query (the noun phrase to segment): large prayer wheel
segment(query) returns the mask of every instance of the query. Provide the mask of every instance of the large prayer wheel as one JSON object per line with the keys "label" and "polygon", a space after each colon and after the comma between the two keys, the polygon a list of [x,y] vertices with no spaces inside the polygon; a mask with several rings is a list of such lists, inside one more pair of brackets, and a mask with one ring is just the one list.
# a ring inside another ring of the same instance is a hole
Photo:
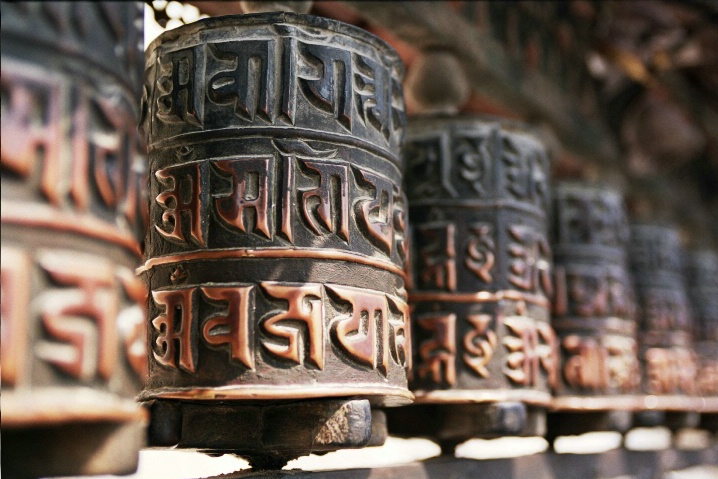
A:
{"label": "large prayer wheel", "polygon": [[563,182],[556,185],[554,192],[553,239],[555,290],[552,324],[559,339],[561,356],[560,378],[553,403],[555,413],[549,416],[549,435],[574,434],[604,429],[626,430],[630,425],[631,411],[641,407],[640,380],[633,285],[628,269],[626,252],[629,230],[622,194],[609,188],[578,182]]}
{"label": "large prayer wheel", "polygon": [[[396,53],[380,39],[356,27],[325,18],[289,13],[269,13],[211,18],[163,33],[148,49],[146,68],[147,118],[144,125],[149,144],[151,223],[142,275],[152,291],[149,304],[150,372],[143,400],[203,401],[210,417],[213,404],[231,402],[241,408],[241,402],[363,397],[375,405],[404,405],[413,399],[407,387],[407,370],[411,361],[408,307],[405,287],[406,221],[400,150],[406,125],[401,85],[402,65]],[[213,450],[240,450],[265,447],[260,443],[215,443],[183,430],[178,445]]]}
{"label": "large prayer wheel", "polygon": [[642,363],[642,391],[645,395],[643,407],[646,412],[656,411],[683,417],[686,413],[695,414],[700,408],[700,402],[697,398],[698,391],[696,386],[697,360],[693,345],[691,314],[687,293],[682,260],[682,252],[678,230],[670,226],[644,223],[633,223],[630,230],[629,259],[634,278],[639,312],[639,357]]}
{"label": "large prayer wheel", "polygon": [[146,223],[143,150],[136,131],[142,74],[142,4],[131,2],[2,2],[1,230],[2,338],[2,470],[9,477],[94,474],[128,474],[136,469],[139,449],[144,443],[146,414],[134,400],[146,375],[145,305],[147,292],[133,270],[141,263],[141,242]]}
{"label": "large prayer wheel", "polygon": [[412,408],[390,415],[390,432],[429,435],[449,446],[471,437],[488,437],[505,434],[543,434],[542,424],[531,424],[530,410],[550,406],[551,388],[557,382],[557,342],[550,324],[551,256],[547,233],[547,215],[549,200],[548,157],[542,143],[523,126],[491,118],[452,116],[423,116],[410,119],[406,152],[407,186],[412,224],[413,285],[410,292],[415,357],[411,383],[420,409],[433,419],[423,421],[417,409],[415,421],[411,421]]}

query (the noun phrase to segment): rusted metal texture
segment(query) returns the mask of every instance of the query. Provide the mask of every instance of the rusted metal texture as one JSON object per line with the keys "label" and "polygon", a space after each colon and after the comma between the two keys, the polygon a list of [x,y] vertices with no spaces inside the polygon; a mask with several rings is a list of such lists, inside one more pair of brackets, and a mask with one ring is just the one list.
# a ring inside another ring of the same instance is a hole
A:
{"label": "rusted metal texture", "polygon": [[[290,13],[270,13],[207,19],[164,33],[147,49],[145,102],[149,113],[143,126],[149,141],[151,223],[142,273],[152,292],[149,304],[150,374],[142,399],[232,401],[242,415],[247,407],[235,401],[322,400],[328,398],[365,398],[375,405],[400,405],[412,401],[407,382],[411,346],[404,270],[406,217],[400,151],[406,127],[401,82],[403,67],[395,52],[381,40],[361,29],[332,20]],[[359,440],[350,434],[329,442],[353,448],[367,444],[371,430],[369,402],[364,416],[347,416],[350,429],[366,426],[367,434]],[[233,445],[223,444],[221,450],[247,450],[247,439],[237,438]],[[296,450],[276,441],[278,457],[296,456]],[[328,449],[308,443],[306,451]],[[183,406],[184,421],[191,411]],[[203,447],[197,441],[186,447]]]}
{"label": "rusted metal texture", "polygon": [[706,413],[718,414],[718,253],[712,250],[688,251],[685,256],[685,275],[694,318],[695,349],[698,356],[698,372],[697,379],[699,392],[704,402],[702,411]]}
{"label": "rusted metal texture", "polygon": [[543,146],[528,130],[516,124],[479,117],[424,116],[411,118],[405,156],[407,163],[407,185],[412,223],[413,287],[410,291],[415,358],[411,382],[418,402],[427,404],[514,403],[542,407],[550,405],[550,389],[557,381],[557,343],[549,321],[549,296],[551,292],[551,255],[547,235],[547,212],[549,197],[548,158]]}
{"label": "rusted metal texture", "polygon": [[698,411],[702,404],[697,397],[696,378],[697,368],[696,355],[693,349],[691,317],[682,266],[682,252],[678,230],[672,227],[655,224],[635,223],[630,226],[629,260],[634,278],[639,314],[639,357],[642,363],[642,391],[647,395],[643,403],[646,409],[671,411]]}
{"label": "rusted metal texture", "polygon": [[146,416],[134,399],[146,376],[145,304],[146,290],[133,271],[141,260],[140,242],[146,225],[143,146],[136,132],[142,71],[142,5],[135,2],[32,2],[2,3],[1,189],[2,385],[3,472],[13,477],[134,472],[143,441]]}
{"label": "rusted metal texture", "polygon": [[[554,189],[553,240],[555,290],[552,324],[560,342],[561,364],[559,381],[552,407],[563,414],[549,416],[549,422],[569,422],[558,430],[568,426],[585,429],[630,427],[630,420],[606,420],[603,425],[595,416],[611,411],[630,418],[628,411],[641,408],[643,399],[640,395],[640,372],[636,337],[635,300],[627,263],[626,252],[629,230],[623,199],[620,193],[609,188],[578,182],[561,182]],[[571,413],[592,413],[593,420],[579,420],[579,416],[571,417]]]}

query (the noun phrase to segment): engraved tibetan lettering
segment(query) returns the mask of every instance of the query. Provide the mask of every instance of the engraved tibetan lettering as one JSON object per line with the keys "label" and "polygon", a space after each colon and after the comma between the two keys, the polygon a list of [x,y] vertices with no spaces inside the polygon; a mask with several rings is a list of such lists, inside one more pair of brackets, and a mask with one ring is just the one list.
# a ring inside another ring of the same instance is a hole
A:
{"label": "engraved tibetan lettering", "polygon": [[245,222],[245,210],[251,208],[255,211],[255,223],[254,230],[262,232],[267,238],[271,238],[269,219],[272,207],[268,174],[272,167],[272,158],[242,158],[230,160],[220,160],[211,162],[221,171],[231,174],[231,191],[227,194],[218,194],[215,202],[218,216],[225,222],[243,232],[247,232],[248,228]]}
{"label": "engraved tibetan lettering", "polygon": [[470,367],[475,373],[484,378],[488,378],[490,374],[487,366],[493,357],[498,340],[496,333],[488,328],[491,322],[492,316],[488,314],[477,314],[467,316],[467,321],[472,325],[472,329],[465,334],[463,341],[464,350],[463,359],[466,365]]}
{"label": "engraved tibetan lettering", "polygon": [[31,261],[27,253],[19,249],[3,246],[0,253],[0,329],[1,339],[0,344],[2,363],[0,370],[2,384],[14,386],[23,379],[25,371],[27,339],[28,308],[30,299]]}
{"label": "engraved tibetan lettering", "polygon": [[495,262],[494,250],[495,246],[493,239],[491,236],[492,230],[491,226],[487,224],[475,224],[470,227],[470,237],[467,249],[468,256],[465,259],[466,266],[478,277],[487,283],[492,283],[491,270]]}
{"label": "engraved tibetan lettering", "polygon": [[[111,264],[95,257],[87,257],[77,254],[54,251],[45,251],[39,255],[39,263],[52,279],[61,285],[74,287],[71,292],[64,288],[48,291],[42,304],[42,323],[52,341],[42,343],[38,354],[61,370],[79,379],[89,380],[98,375],[107,380],[113,375],[117,362],[117,327],[115,321],[119,305],[115,288],[115,276]],[[90,323],[81,318],[91,319]]]}
{"label": "engraved tibetan lettering", "polygon": [[165,238],[183,242],[187,242],[185,230],[183,226],[185,217],[189,217],[189,234],[192,240],[200,246],[205,246],[207,216],[206,214],[207,204],[205,197],[207,193],[203,184],[206,167],[206,163],[194,163],[159,170],[154,174],[160,183],[168,188],[157,195],[156,201],[163,208],[161,225],[155,225],[156,230]]}
{"label": "engraved tibetan lettering", "polygon": [[495,157],[495,153],[500,147],[500,134],[498,128],[492,128],[490,132],[485,139],[478,137],[456,137],[452,155],[458,160],[457,162],[461,178],[467,181],[479,198],[486,196],[490,185],[491,177],[492,162]]}
{"label": "engraved tibetan lettering", "polygon": [[42,165],[41,180],[41,189],[50,202],[57,205],[60,201],[60,189],[61,184],[58,180],[60,172],[60,147],[62,142],[61,119],[63,104],[63,90],[59,81],[52,74],[41,77],[39,72],[32,74],[20,74],[7,67],[4,60],[0,79],[4,101],[7,97],[7,106],[3,100],[3,113],[0,117],[1,128],[0,159],[2,166],[22,176],[26,176],[32,173],[38,165]]}
{"label": "engraved tibetan lettering", "polygon": [[[302,350],[308,350],[308,358],[319,369],[324,369],[324,311],[322,301],[322,288],[320,284],[289,285],[272,282],[264,282],[260,285],[270,297],[286,301],[288,305],[286,311],[278,312],[263,321],[263,328],[268,336],[281,338],[287,344],[277,344],[266,340],[262,341],[263,346],[271,353],[279,357],[301,364]],[[301,329],[291,323],[302,322],[306,327],[306,342],[301,344]]]}
{"label": "engraved tibetan lettering", "polygon": [[692,350],[682,348],[674,350],[674,358],[675,362],[674,366],[676,373],[676,378],[677,384],[681,393],[689,395],[696,393],[696,375],[698,371],[696,353]]}
{"label": "engraved tibetan lettering", "polygon": [[[391,132],[391,124],[393,115],[392,106],[393,83],[390,73],[384,65],[361,55],[354,54],[356,71],[354,76],[358,109],[365,124],[369,124],[381,133],[387,140]],[[396,112],[398,116],[402,112]]]}
{"label": "engraved tibetan lettering", "polygon": [[418,254],[418,264],[420,287],[425,288],[432,288],[445,289],[453,292],[457,287],[455,251],[455,225],[451,223],[427,223],[419,225],[417,230],[418,238],[416,242],[420,247]]}
{"label": "engraved tibetan lettering", "polygon": [[[351,131],[352,97],[352,71],[351,52],[345,49],[329,47],[325,45],[302,43],[292,39],[285,44],[289,52],[296,51],[296,66],[291,68],[295,75],[290,74],[285,92],[285,112],[292,121],[297,100],[290,99],[296,95],[297,85],[307,100],[315,107],[329,113],[345,128]],[[291,63],[291,53],[287,57]]]}
{"label": "engraved tibetan lettering", "polygon": [[507,188],[517,199],[541,202],[545,200],[548,188],[547,167],[547,159],[543,152],[533,149],[529,151],[524,151],[512,140],[506,135],[504,139],[503,161],[506,166]]}
{"label": "engraved tibetan lettering", "polygon": [[326,287],[341,300],[351,304],[351,314],[339,316],[336,320],[335,333],[339,344],[352,357],[364,364],[380,370],[385,376],[388,371],[389,354],[388,335],[388,307],[386,297],[383,293],[371,292],[355,288],[334,285]]}
{"label": "engraved tibetan lettering", "polygon": [[194,345],[194,325],[196,313],[196,288],[186,288],[177,290],[163,291],[153,291],[152,296],[157,306],[164,307],[165,311],[152,320],[152,325],[158,334],[154,342],[158,349],[153,349],[153,355],[156,361],[162,365],[181,369],[191,373],[195,372],[197,351]]}
{"label": "engraved tibetan lettering", "polygon": [[203,339],[209,344],[214,346],[229,345],[231,357],[239,361],[250,369],[254,368],[254,358],[250,344],[250,303],[253,286],[244,286],[240,287],[202,287],[201,290],[208,299],[226,303],[227,309],[207,320],[202,329]]}
{"label": "engraved tibetan lettering", "polygon": [[389,313],[389,320],[390,348],[391,354],[395,362],[411,371],[412,357],[411,345],[410,308],[408,304],[398,298],[388,295]]}
{"label": "engraved tibetan lettering", "polygon": [[537,384],[539,375],[540,356],[538,351],[539,341],[538,333],[533,319],[523,316],[511,316],[504,319],[504,323],[512,334],[507,335],[502,342],[509,352],[506,361],[504,372],[512,381],[525,386],[532,386]]}
{"label": "engraved tibetan lettering", "polygon": [[555,389],[558,385],[560,372],[559,369],[559,343],[554,330],[550,324],[539,320],[536,324],[539,338],[539,344],[537,349],[540,360],[540,365],[547,374],[548,386]]}
{"label": "engraved tibetan lettering", "polygon": [[157,90],[160,94],[157,99],[157,118],[166,123],[189,123],[196,126],[202,126],[202,104],[203,96],[196,91],[198,87],[195,77],[201,73],[198,63],[198,52],[196,47],[165,53],[159,61],[159,78],[157,82]]}
{"label": "engraved tibetan lettering", "polygon": [[359,202],[360,207],[357,215],[360,219],[360,221],[366,228],[370,238],[382,248],[387,254],[391,254],[393,247],[393,214],[394,210],[393,203],[394,186],[389,179],[363,170],[358,170],[363,180],[369,184],[374,191],[374,198]]}
{"label": "engraved tibetan lettering", "polygon": [[274,82],[275,42],[266,40],[247,40],[239,42],[224,42],[210,45],[210,52],[221,64],[226,64],[229,68],[222,68],[208,81],[208,98],[213,102],[220,105],[232,105],[236,114],[247,121],[254,121],[256,115],[267,121],[272,121]]}
{"label": "engraved tibetan lettering", "polygon": [[567,384],[572,387],[603,392],[609,385],[609,373],[607,367],[607,351],[598,344],[594,338],[587,338],[574,335],[570,335],[562,339],[562,348],[566,354],[563,373]]}
{"label": "engraved tibetan lettering", "polygon": [[513,240],[509,245],[509,252],[513,258],[510,262],[509,280],[515,286],[529,292],[537,292],[540,286],[548,297],[552,294],[550,251],[548,243],[545,237],[531,228],[523,225],[515,225],[508,228]]}
{"label": "engraved tibetan lettering", "polygon": [[421,362],[416,369],[418,377],[424,379],[428,378],[437,385],[446,384],[453,386],[456,382],[456,346],[455,342],[456,320],[456,314],[450,313],[448,314],[428,314],[420,315],[417,320],[419,327],[425,331],[433,333],[430,339],[424,340],[419,346],[419,353]]}
{"label": "engraved tibetan lettering", "polygon": [[319,185],[302,193],[302,207],[304,216],[313,231],[318,235],[322,234],[317,218],[328,232],[335,233],[348,242],[349,238],[348,167],[344,165],[332,164],[303,160],[302,164],[319,176]]}

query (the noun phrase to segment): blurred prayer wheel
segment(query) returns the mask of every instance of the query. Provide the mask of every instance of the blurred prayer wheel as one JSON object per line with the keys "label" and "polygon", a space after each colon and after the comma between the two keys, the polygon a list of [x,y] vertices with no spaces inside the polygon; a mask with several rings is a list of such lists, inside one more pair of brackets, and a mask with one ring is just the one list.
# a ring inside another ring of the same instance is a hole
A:
{"label": "blurred prayer wheel", "polygon": [[145,306],[147,290],[133,272],[141,260],[140,240],[146,225],[143,147],[136,132],[142,74],[143,5],[138,2],[2,2],[2,57],[1,176],[2,399],[3,471],[9,478],[91,474],[127,474],[136,470],[139,450],[144,444],[146,413],[134,400],[146,376]]}
{"label": "blurred prayer wheel", "polygon": [[[358,28],[328,19],[291,13],[268,13],[211,18],[163,33],[147,50],[147,117],[144,127],[149,139],[151,223],[142,273],[151,290],[149,332],[151,348],[149,382],[141,398],[154,402],[153,408],[178,408],[169,424],[157,424],[167,444],[245,454],[258,465],[274,454],[276,465],[292,455],[366,445],[369,404],[393,406],[411,402],[406,373],[412,358],[405,284],[405,199],[401,188],[403,165],[399,154],[406,124],[401,83],[403,67],[396,53],[382,40]],[[337,436],[302,439],[288,437],[299,418],[284,401],[313,400],[325,405],[331,397],[338,409],[345,408],[350,427]],[[251,413],[249,400],[279,407],[286,432],[272,432],[267,425],[264,438],[236,437],[236,424],[211,436],[206,431],[223,414],[241,422],[269,412]],[[196,429],[177,426],[191,416],[200,418]]]}
{"label": "blurred prayer wheel", "polygon": [[549,415],[547,425],[550,438],[601,430],[627,430],[631,422],[631,411],[641,407],[638,349],[636,338],[635,302],[632,282],[629,275],[626,254],[629,230],[622,194],[610,189],[579,182],[558,183],[554,189],[553,240],[555,291],[552,324],[559,339],[561,356],[560,379],[553,403],[554,413]]}
{"label": "blurred prayer wheel", "polygon": [[411,383],[419,405],[388,412],[390,433],[405,435],[426,435],[439,440],[446,449],[472,437],[491,437],[502,435],[543,434],[542,409],[550,405],[550,389],[557,384],[557,343],[549,321],[551,288],[551,255],[547,235],[547,212],[549,198],[548,157],[541,143],[523,126],[486,117],[421,116],[410,119],[405,157],[407,162],[407,186],[412,224],[413,287],[409,294],[412,311],[412,332],[415,353]]}
{"label": "blurred prayer wheel", "polygon": [[712,250],[688,251],[685,256],[685,275],[694,318],[695,349],[698,356],[698,365],[697,386],[703,402],[701,410],[702,414],[701,421],[701,426],[713,431],[718,431],[718,253]]}
{"label": "blurred prayer wheel", "polygon": [[682,252],[678,231],[674,227],[645,223],[633,223],[630,230],[629,260],[634,278],[639,316],[639,354],[642,370],[642,391],[645,396],[643,404],[644,411],[635,418],[639,425],[647,424],[645,419],[663,411],[666,416],[664,422],[667,426],[679,428],[687,419],[690,423],[700,408],[700,402],[696,386],[697,360],[693,347],[691,317],[682,265]]}

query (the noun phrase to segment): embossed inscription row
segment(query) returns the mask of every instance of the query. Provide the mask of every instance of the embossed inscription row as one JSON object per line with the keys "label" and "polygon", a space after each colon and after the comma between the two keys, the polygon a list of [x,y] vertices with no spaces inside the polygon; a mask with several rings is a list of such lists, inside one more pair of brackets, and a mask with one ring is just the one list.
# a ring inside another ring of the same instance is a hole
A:
{"label": "embossed inscription row", "polygon": [[555,284],[556,294],[554,298],[554,313],[559,316],[573,315],[583,317],[604,317],[633,318],[635,313],[635,301],[630,281],[622,267],[613,268],[600,266],[569,266],[555,266]]}
{"label": "embossed inscription row", "polygon": [[691,349],[675,347],[673,348],[650,348],[644,352],[644,362],[646,387],[646,392],[652,394],[693,394],[697,392],[696,383],[698,366],[695,352]]}
{"label": "embossed inscription row", "polygon": [[[447,312],[425,313],[417,316],[416,323],[421,330],[421,336],[430,335],[418,345],[419,360],[414,373],[421,380],[439,386],[454,386],[457,382],[457,356],[478,377],[486,379],[490,378],[489,363],[503,360],[502,373],[514,384],[529,387],[539,386],[539,376],[542,370],[547,374],[549,386],[556,386],[558,375],[558,344],[553,330],[548,323],[525,316],[525,310],[520,305],[516,315],[496,317],[492,314],[471,314],[463,319],[471,326],[461,339],[461,343],[457,346],[457,314]],[[503,336],[498,332],[499,324],[506,332]],[[499,346],[504,346],[506,352],[499,355]]]}
{"label": "embossed inscription row", "polygon": [[[153,357],[162,366],[195,373],[200,359],[197,344],[200,340],[209,347],[227,349],[232,363],[254,371],[259,353],[258,349],[274,361],[322,370],[329,351],[339,351],[356,366],[378,370],[386,376],[391,362],[408,369],[411,361],[411,346],[408,305],[395,296],[375,291],[331,284],[263,282],[255,285],[205,286],[151,292],[154,302],[162,312],[152,320]],[[199,302],[210,304],[215,311],[199,317]],[[260,300],[273,305],[262,314],[257,304]]]}
{"label": "embossed inscription row", "polygon": [[[108,384],[118,370],[121,359],[118,352],[123,349],[127,363],[143,381],[147,373],[146,326],[146,288],[130,269],[115,265],[103,258],[67,250],[39,250],[35,257],[23,249],[4,245],[1,252],[2,322],[2,384],[19,385],[27,384],[31,379],[29,355],[51,365],[58,371],[78,381],[87,382],[99,381]],[[32,279],[34,275],[48,279],[49,286],[42,291],[32,292]],[[37,314],[40,332],[35,332],[34,314]],[[36,337],[33,350],[28,352],[30,338]]]}
{"label": "embossed inscription row", "polygon": [[631,392],[640,385],[640,369],[637,357],[637,344],[635,338],[615,335],[610,335],[599,338],[575,334],[571,334],[561,338],[561,344],[563,364],[563,378],[568,388],[573,388],[581,390],[602,393],[613,391],[626,393]]}
{"label": "embossed inscription row", "polygon": [[[54,207],[68,207],[78,213],[92,213],[109,222],[114,222],[116,214],[140,231],[147,222],[146,204],[139,199],[146,195],[145,171],[137,168],[141,150],[134,117],[131,107],[99,94],[87,85],[71,83],[70,79],[8,60],[3,62],[0,81],[2,86],[1,147],[1,163],[3,170],[9,172],[8,178],[18,178],[29,184],[27,191],[36,193]],[[90,207],[99,206],[99,210]]]}
{"label": "embossed inscription row", "polygon": [[[160,189],[153,206],[153,217],[157,218],[155,228],[161,237],[176,245],[187,247],[266,245],[278,236],[295,246],[315,246],[318,239],[335,241],[325,245],[349,248],[367,253],[377,250],[402,264],[406,255],[406,245],[404,240],[405,210],[403,193],[389,178],[336,159],[334,152],[327,152],[331,159],[288,154],[248,156],[187,163],[158,170],[155,174]],[[209,236],[214,231],[217,238],[211,242]]]}
{"label": "embossed inscription row", "polygon": [[518,200],[545,210],[548,196],[548,158],[538,144],[524,145],[515,134],[502,132],[499,126],[490,126],[486,134],[438,132],[422,136],[416,135],[408,138],[405,153],[408,162],[407,175],[411,189],[411,200],[424,200],[436,198],[455,199],[472,199],[501,198]]}
{"label": "embossed inscription row", "polygon": [[360,137],[368,136],[383,140],[384,144],[398,145],[405,125],[405,116],[399,75],[377,58],[371,58],[357,51],[314,42],[331,39],[313,33],[313,43],[304,42],[291,31],[276,38],[215,42],[167,52],[158,51],[157,74],[152,107],[158,122],[153,121],[152,134],[154,140],[171,137],[182,132],[203,130],[208,125],[216,125],[220,119],[223,126],[312,126],[308,119],[334,121],[333,125],[325,124],[326,131],[349,132]]}
{"label": "embossed inscription row", "polygon": [[421,291],[434,290],[456,291],[458,286],[459,268],[465,267],[472,275],[471,286],[473,290],[480,290],[482,284],[486,286],[492,285],[496,280],[507,278],[511,287],[522,291],[543,294],[549,297],[553,291],[551,276],[551,252],[546,236],[528,225],[507,225],[508,243],[505,247],[508,258],[507,272],[495,272],[498,262],[497,258],[501,255],[494,226],[485,222],[469,223],[466,236],[458,233],[460,226],[453,222],[432,222],[420,224],[416,227],[415,240],[417,247],[417,286]]}

